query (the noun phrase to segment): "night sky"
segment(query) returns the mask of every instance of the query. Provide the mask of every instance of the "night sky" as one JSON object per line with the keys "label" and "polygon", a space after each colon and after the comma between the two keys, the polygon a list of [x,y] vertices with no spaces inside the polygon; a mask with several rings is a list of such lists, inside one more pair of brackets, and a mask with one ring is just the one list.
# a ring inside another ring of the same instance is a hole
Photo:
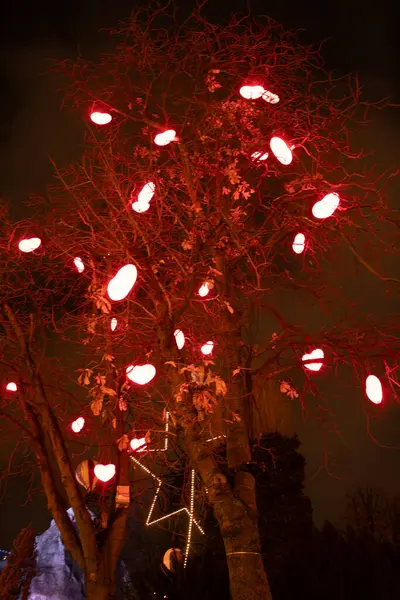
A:
{"label": "night sky", "polygon": [[[0,194],[10,202],[15,217],[24,216],[24,204],[29,193],[41,193],[51,178],[50,156],[62,164],[78,158],[83,130],[79,115],[60,111],[61,97],[56,93],[58,82],[46,74],[50,64],[56,59],[74,55],[78,47],[84,56],[94,56],[109,44],[108,33],[98,33],[100,29],[114,26],[127,17],[136,2],[125,0],[75,0],[51,2],[25,0],[4,3],[0,16],[0,44],[1,48],[0,95]],[[373,100],[389,95],[394,103],[400,103],[400,71],[398,67],[399,52],[393,2],[385,0],[372,4],[359,0],[338,0],[334,2],[287,0],[283,2],[260,0],[248,0],[247,4],[254,14],[267,14],[290,28],[302,28],[301,40],[317,44],[325,39],[322,53],[329,69],[335,69],[339,74],[347,71],[358,72],[367,98]],[[366,483],[379,488],[388,494],[400,494],[400,452],[380,448],[368,437],[359,400],[354,401],[351,391],[332,390],[338,422],[346,443],[336,438],[331,441],[330,449],[334,456],[333,471],[340,479],[332,479],[325,473],[312,477],[322,462],[323,444],[320,432],[310,424],[297,425],[308,464],[306,490],[313,502],[315,521],[319,525],[327,518],[339,524],[343,516],[345,494]],[[21,527],[31,522],[39,532],[49,523],[44,500],[38,493],[31,503],[20,506],[26,499],[24,495],[25,482],[14,480],[9,486],[0,511],[0,547],[7,547]],[[390,108],[377,115],[365,139],[366,149],[374,150],[387,167],[393,166],[400,155],[399,138],[400,111]],[[383,409],[374,430],[380,441],[390,445],[400,445],[400,409],[390,406]],[[213,19],[226,19],[230,12],[243,11],[247,3],[236,1],[211,0],[204,12]],[[189,10],[190,0],[178,0],[178,4],[183,14]],[[374,284],[366,278],[365,284],[371,291]],[[4,466],[4,457],[0,457],[0,468]],[[329,397],[330,389],[324,391]]]}

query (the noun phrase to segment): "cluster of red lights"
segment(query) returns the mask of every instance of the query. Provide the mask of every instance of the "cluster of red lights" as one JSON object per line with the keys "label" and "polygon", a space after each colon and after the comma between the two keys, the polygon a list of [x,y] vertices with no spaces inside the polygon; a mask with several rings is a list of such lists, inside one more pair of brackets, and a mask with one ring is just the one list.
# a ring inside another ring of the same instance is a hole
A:
{"label": "cluster of red lights", "polygon": [[[136,265],[128,264],[119,269],[107,286],[107,292],[111,301],[118,302],[126,298],[136,283],[138,275]],[[326,219],[334,214],[340,203],[339,194],[330,191],[312,206],[312,214],[317,219]],[[154,379],[156,372],[154,365],[148,363],[140,365],[131,365],[126,368],[126,375],[129,380],[138,385],[146,385]],[[260,85],[245,85],[240,88],[240,94],[244,99],[253,101],[261,99],[270,104],[277,104],[280,100],[279,96]],[[269,143],[270,150],[275,158],[286,167],[292,163],[294,147],[281,137],[273,136]],[[146,182],[136,197],[131,196],[133,210],[138,213],[146,212],[155,193],[155,183]],[[378,377],[370,374],[366,379],[365,390],[368,400],[379,405],[383,399],[382,385]],[[312,372],[317,372],[323,367],[324,353],[321,348],[317,348],[303,355],[304,368]],[[96,464],[94,471],[97,478],[104,482],[110,481],[115,475],[116,469],[114,464]],[[154,136],[154,143],[161,147],[165,146],[177,140],[176,131],[172,129],[167,129]],[[18,245],[21,252],[32,253],[41,246],[41,239],[37,237],[23,238]],[[112,120],[112,114],[97,110],[90,113],[91,122],[99,126],[108,125]],[[304,233],[297,233],[292,244],[293,253],[300,254],[305,250],[306,240]],[[147,443],[145,438],[133,438],[130,443],[132,451],[141,452],[146,449]],[[79,417],[70,424],[73,433],[79,433],[84,429],[85,421],[84,417]],[[173,332],[178,350],[185,346],[185,334],[178,329]],[[212,288],[212,283],[205,281],[198,290],[198,295],[204,299]],[[250,156],[254,161],[262,162],[268,159],[269,152],[256,151]],[[213,352],[214,342],[210,340],[201,346],[202,355],[208,356]],[[73,263],[79,273],[84,272],[85,266],[80,257],[75,257]],[[15,382],[9,382],[5,389],[10,392],[17,392],[18,388]],[[113,332],[119,323],[114,316],[110,322],[110,327]]]}

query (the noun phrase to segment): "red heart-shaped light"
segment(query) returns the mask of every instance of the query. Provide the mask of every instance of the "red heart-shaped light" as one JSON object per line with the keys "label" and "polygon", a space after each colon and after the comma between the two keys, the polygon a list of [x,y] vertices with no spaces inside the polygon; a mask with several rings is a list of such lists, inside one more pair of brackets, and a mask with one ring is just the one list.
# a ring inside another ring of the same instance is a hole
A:
{"label": "red heart-shaped light", "polygon": [[107,482],[109,481],[115,476],[116,468],[114,464],[109,464],[105,465],[101,464],[96,464],[94,468],[94,472],[96,477],[101,481],[103,482]]}
{"label": "red heart-shaped light", "polygon": [[[324,358],[324,354],[323,350],[318,348],[318,349],[313,350],[310,354],[307,354],[303,355],[302,360],[304,361],[312,359],[322,359]],[[314,371],[318,371],[321,369],[322,365],[322,360],[319,361],[321,362],[312,363],[308,363],[304,365],[304,367],[310,370]]]}

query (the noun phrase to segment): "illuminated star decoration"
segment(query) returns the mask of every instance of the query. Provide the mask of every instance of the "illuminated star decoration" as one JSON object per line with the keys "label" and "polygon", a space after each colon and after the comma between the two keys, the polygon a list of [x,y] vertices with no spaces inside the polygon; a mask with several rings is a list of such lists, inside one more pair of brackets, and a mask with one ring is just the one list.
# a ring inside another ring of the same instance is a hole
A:
{"label": "illuminated star decoration", "polygon": [[[195,477],[195,473],[194,469],[191,470],[190,487],[190,495],[189,510],[186,506],[179,509],[155,519],[154,520],[153,515],[160,492],[163,484],[162,480],[136,458],[131,455],[131,460],[139,467],[153,478],[157,485],[155,493],[150,506],[146,521],[146,526],[150,526],[160,522],[184,512],[188,515],[189,519],[186,543],[184,554],[184,567],[186,567],[191,544],[193,526],[194,524],[203,536],[205,533],[203,529],[195,518],[194,515]],[[165,431],[164,448],[159,450],[149,450],[152,451],[165,452],[168,448],[169,413],[166,410],[165,425]]]}

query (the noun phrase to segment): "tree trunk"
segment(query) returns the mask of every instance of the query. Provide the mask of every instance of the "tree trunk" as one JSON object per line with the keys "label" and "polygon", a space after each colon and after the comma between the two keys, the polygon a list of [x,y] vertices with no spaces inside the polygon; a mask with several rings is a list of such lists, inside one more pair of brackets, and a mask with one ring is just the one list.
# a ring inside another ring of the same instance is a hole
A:
{"label": "tree trunk", "polygon": [[229,574],[231,600],[271,600],[271,594],[262,559],[261,549],[258,526],[258,514],[255,495],[255,482],[253,476],[246,472],[240,472],[236,475],[234,487],[223,486],[215,495],[212,501],[214,512],[219,524],[220,530],[224,543]]}
{"label": "tree trunk", "polygon": [[88,582],[86,585],[86,600],[115,600],[116,597],[115,586],[114,584],[110,584],[99,582]]}
{"label": "tree trunk", "polygon": [[85,587],[86,595],[86,600],[115,600],[116,596],[116,567],[112,568],[111,565],[103,560],[99,565],[99,568],[95,580],[89,576],[86,577],[86,583]]}

